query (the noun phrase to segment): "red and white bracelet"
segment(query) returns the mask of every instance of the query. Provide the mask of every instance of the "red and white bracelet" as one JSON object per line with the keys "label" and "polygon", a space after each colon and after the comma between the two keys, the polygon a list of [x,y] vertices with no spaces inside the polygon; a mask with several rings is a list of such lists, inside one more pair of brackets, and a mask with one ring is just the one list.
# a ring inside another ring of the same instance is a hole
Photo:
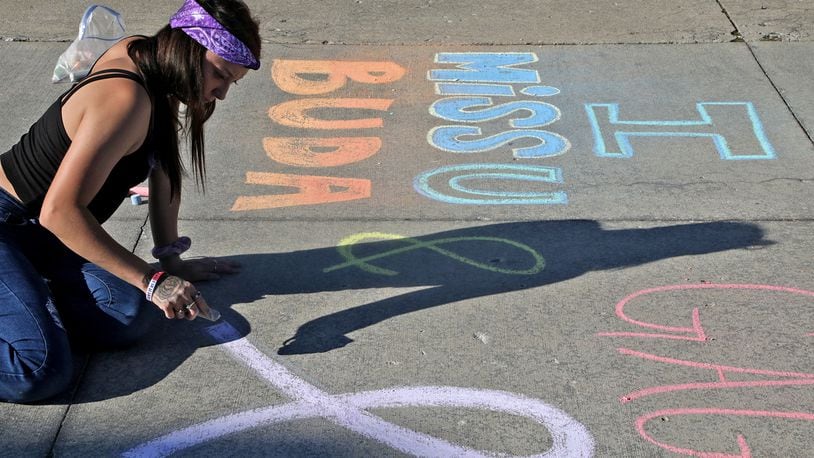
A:
{"label": "red and white bracelet", "polygon": [[145,294],[147,301],[152,301],[152,297],[156,287],[158,283],[161,279],[166,273],[162,271],[157,271],[159,272],[154,273],[149,283]]}

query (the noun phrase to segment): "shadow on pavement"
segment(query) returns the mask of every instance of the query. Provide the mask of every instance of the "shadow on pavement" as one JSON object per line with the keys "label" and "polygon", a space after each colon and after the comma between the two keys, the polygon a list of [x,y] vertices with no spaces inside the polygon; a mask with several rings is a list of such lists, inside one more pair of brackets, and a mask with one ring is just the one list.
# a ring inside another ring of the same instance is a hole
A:
{"label": "shadow on pavement", "polygon": [[[229,257],[243,265],[241,274],[201,287],[212,304],[252,303],[268,296],[375,288],[424,286],[428,288],[356,306],[303,323],[277,352],[281,355],[327,352],[352,343],[347,334],[394,317],[457,301],[547,285],[576,277],[590,271],[627,268],[667,258],[765,246],[775,243],[764,239],[764,232],[755,224],[736,222],[708,222],[635,229],[603,229],[598,222],[589,220],[502,223],[441,232],[412,239],[382,240],[383,234],[368,234],[370,238],[358,237],[357,243],[345,247],[345,257],[335,246],[303,251],[241,255]],[[154,332],[136,348],[123,352],[94,355],[96,359],[105,358],[101,367],[88,372],[73,403],[90,402],[128,394],[155,384],[177,368],[197,349],[215,342],[200,330],[211,323],[200,320],[190,323],[161,320]],[[250,334],[250,325],[241,315],[225,306],[220,306],[223,318],[243,336]]]}
{"label": "shadow on pavement", "polygon": [[[335,248],[275,255],[238,257],[240,261],[253,266],[248,285],[268,285],[263,290],[243,289],[243,295],[235,291],[239,303],[249,302],[270,294],[289,294],[362,288],[428,286],[433,287],[358,306],[318,318],[303,324],[277,353],[283,355],[324,352],[345,346],[351,342],[347,334],[393,317],[457,301],[546,285],[573,278],[590,271],[624,268],[673,257],[768,245],[773,242],[763,240],[763,231],[754,224],[730,222],[694,223],[652,228],[604,230],[596,221],[547,221],[498,224],[437,233],[418,238],[422,243],[444,239],[459,239],[437,247],[480,264],[473,266],[426,248],[418,249],[369,261],[369,265],[399,274],[393,275],[363,271],[356,264],[322,274],[324,267],[341,265],[345,260]],[[360,243],[351,249],[355,258],[363,258],[409,246],[405,241]],[[527,247],[543,256],[545,264],[540,272],[531,273],[536,259],[522,247]],[[502,239],[519,245],[514,245],[484,238]],[[510,273],[499,273],[496,268]]]}

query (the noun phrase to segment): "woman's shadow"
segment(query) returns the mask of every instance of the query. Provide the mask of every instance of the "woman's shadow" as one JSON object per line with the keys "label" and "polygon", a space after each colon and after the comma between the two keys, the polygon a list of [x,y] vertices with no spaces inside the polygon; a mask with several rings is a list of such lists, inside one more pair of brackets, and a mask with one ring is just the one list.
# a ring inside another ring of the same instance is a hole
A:
{"label": "woman's shadow", "polygon": [[[738,222],[709,222],[634,229],[603,229],[598,222],[590,220],[565,220],[503,223],[440,232],[413,238],[401,238],[394,234],[349,234],[343,245],[302,251],[239,255],[229,258],[243,264],[242,273],[213,283],[200,285],[209,301],[215,304],[244,304],[260,301],[268,296],[377,288],[423,286],[427,288],[368,303],[355,304],[343,310],[302,323],[277,351],[281,355],[327,352],[351,344],[350,333],[397,316],[458,301],[551,284],[576,277],[590,271],[626,268],[672,257],[696,255],[735,249],[748,249],[772,244],[757,225]],[[201,328],[211,324],[198,319],[193,323],[161,320],[152,334],[141,345],[127,351],[94,355],[73,402],[89,402],[128,394],[152,385],[171,373],[199,348],[216,343]],[[245,336],[251,332],[249,323],[235,311],[221,305],[223,319]]]}

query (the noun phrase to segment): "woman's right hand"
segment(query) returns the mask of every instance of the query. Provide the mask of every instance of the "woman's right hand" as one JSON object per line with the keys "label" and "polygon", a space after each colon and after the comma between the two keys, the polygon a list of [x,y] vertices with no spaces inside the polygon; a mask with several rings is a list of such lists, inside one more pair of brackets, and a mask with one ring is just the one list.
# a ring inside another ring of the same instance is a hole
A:
{"label": "woman's right hand", "polygon": [[213,312],[218,313],[209,307],[207,303],[201,294],[191,283],[176,276],[167,274],[165,278],[158,284],[152,296],[152,302],[163,311],[167,319],[184,319],[193,320],[200,315],[213,320]]}

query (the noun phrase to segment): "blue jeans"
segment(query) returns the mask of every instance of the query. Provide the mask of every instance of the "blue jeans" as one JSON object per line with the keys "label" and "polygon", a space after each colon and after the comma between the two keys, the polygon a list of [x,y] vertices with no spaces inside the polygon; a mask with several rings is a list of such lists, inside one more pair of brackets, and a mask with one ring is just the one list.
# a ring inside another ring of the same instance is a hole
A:
{"label": "blue jeans", "polygon": [[157,308],[148,303],[140,290],[76,255],[37,222],[15,198],[0,189],[0,400],[24,403],[38,401],[55,395],[67,389],[73,378],[72,344],[90,350],[105,350],[126,346],[145,334],[154,320],[160,316]]}

